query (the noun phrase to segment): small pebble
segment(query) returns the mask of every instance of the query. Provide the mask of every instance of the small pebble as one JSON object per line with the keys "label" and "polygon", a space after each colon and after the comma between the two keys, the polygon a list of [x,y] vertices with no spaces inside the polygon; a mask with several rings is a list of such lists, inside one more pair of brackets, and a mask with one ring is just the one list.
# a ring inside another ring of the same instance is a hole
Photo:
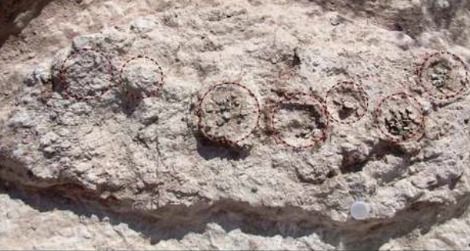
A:
{"label": "small pebble", "polygon": [[366,202],[362,201],[356,201],[352,204],[351,209],[351,215],[354,219],[359,220],[364,220],[368,218],[370,213],[370,208],[368,204]]}

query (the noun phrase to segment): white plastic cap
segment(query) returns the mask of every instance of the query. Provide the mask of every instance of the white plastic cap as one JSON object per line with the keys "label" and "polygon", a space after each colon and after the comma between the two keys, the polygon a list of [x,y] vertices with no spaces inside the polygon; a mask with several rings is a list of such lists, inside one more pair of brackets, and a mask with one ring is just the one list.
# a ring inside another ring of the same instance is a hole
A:
{"label": "white plastic cap", "polygon": [[362,201],[356,201],[352,204],[350,212],[352,217],[357,220],[364,220],[368,218],[370,213],[370,207],[366,202]]}

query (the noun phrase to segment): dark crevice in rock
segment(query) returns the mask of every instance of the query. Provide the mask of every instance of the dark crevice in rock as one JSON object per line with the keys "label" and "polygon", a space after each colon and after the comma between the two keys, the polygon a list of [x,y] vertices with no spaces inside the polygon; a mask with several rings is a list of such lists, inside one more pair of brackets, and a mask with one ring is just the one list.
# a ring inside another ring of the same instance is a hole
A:
{"label": "dark crevice in rock", "polygon": [[0,3],[0,48],[5,43],[9,36],[18,34],[27,26],[29,22],[40,14],[43,8],[49,4],[53,0],[2,0]]}
{"label": "dark crevice in rock", "polygon": [[135,208],[133,202],[120,201],[111,196],[105,199],[99,197],[95,191],[89,191],[78,185],[66,184],[56,185],[46,188],[40,188],[22,185],[15,185],[5,180],[0,180],[0,192],[9,194],[13,198],[20,199],[32,207],[42,212],[58,209],[71,211],[78,215],[90,216],[95,215],[101,218],[107,217],[114,226],[123,222],[128,224],[130,228],[150,238],[154,244],[162,240],[175,239],[180,240],[189,233],[204,233],[207,223],[216,223],[221,226],[227,231],[238,229],[245,233],[263,236],[273,236],[277,235],[296,238],[316,233],[324,243],[328,243],[336,247],[344,246],[348,249],[377,249],[391,238],[396,238],[410,233],[416,229],[426,232],[434,225],[443,223],[450,219],[461,216],[470,204],[470,194],[463,194],[457,198],[458,204],[449,205],[427,202],[415,202],[389,219],[372,219],[364,221],[349,221],[341,223],[332,220],[317,212],[305,210],[299,207],[290,206],[278,207],[270,207],[226,199],[212,202],[201,200],[189,206],[179,205],[168,205],[158,208],[144,210]]}
{"label": "dark crevice in rock", "polygon": [[407,152],[406,152],[397,144],[384,141],[380,141],[378,144],[374,145],[370,152],[369,157],[369,159],[381,159],[386,155],[391,154],[395,156],[403,158],[407,158],[409,157]]}
{"label": "dark crevice in rock", "polygon": [[362,155],[360,151],[351,151],[349,152],[345,152],[341,155],[343,155],[342,161],[340,166],[340,170],[342,174],[357,172],[358,172],[362,171],[365,166],[368,162],[368,160],[367,156]]}
{"label": "dark crevice in rock", "polygon": [[470,10],[470,2],[465,0],[431,1],[426,1],[426,9],[422,9],[421,6],[415,6],[411,5],[407,8],[392,10],[387,7],[388,1],[346,1],[324,0],[308,0],[321,6],[324,10],[337,11],[344,13],[349,13],[353,15],[375,20],[381,25],[390,30],[402,31],[414,38],[418,37],[421,33],[426,31],[430,28],[434,30],[448,29],[451,35],[449,38],[453,41],[463,45],[468,41],[467,33],[462,32],[462,26],[470,26],[463,20],[458,20],[457,15],[459,11]]}
{"label": "dark crevice in rock", "polygon": [[[470,204],[470,194],[463,194],[457,198],[458,203],[454,205],[450,206],[442,204],[430,202],[419,202],[414,203],[405,209],[396,213],[394,217],[368,229],[363,235],[356,235],[357,233],[350,232],[346,234],[353,234],[354,237],[350,240],[348,236],[345,236],[346,242],[346,249],[351,250],[376,250],[382,245],[391,239],[400,237],[419,229],[421,234],[424,234],[430,231],[432,227],[442,224],[449,220],[460,217],[464,214],[466,209]],[[358,236],[363,236],[363,239],[357,239]]]}
{"label": "dark crevice in rock", "polygon": [[196,135],[197,143],[197,151],[200,156],[207,160],[218,158],[230,160],[240,160],[244,159],[249,156],[250,150],[250,146],[236,145],[228,145],[211,141],[207,139],[201,135]]}
{"label": "dark crevice in rock", "polygon": [[291,63],[291,67],[296,67],[300,65],[302,64],[300,63],[302,63],[300,58],[298,54],[298,50],[296,49],[295,48]]}

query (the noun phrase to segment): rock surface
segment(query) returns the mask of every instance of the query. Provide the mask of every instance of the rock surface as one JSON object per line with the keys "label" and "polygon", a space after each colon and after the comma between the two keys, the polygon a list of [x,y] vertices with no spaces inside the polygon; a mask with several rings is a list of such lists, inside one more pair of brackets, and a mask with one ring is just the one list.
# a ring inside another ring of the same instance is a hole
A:
{"label": "rock surface", "polygon": [[[462,0],[330,1],[239,0],[235,1],[124,1],[64,1],[58,0],[34,5],[23,11],[26,0],[12,10],[9,0],[0,4],[4,17],[0,22],[10,26],[17,18],[30,25],[16,25],[0,49],[0,248],[79,249],[97,248],[168,249],[468,249],[470,226],[469,135],[470,101],[468,97],[470,52],[470,3]],[[444,51],[450,61],[443,69],[427,70],[437,64],[428,62],[440,51]],[[358,202],[365,203],[368,212],[353,218]]]}

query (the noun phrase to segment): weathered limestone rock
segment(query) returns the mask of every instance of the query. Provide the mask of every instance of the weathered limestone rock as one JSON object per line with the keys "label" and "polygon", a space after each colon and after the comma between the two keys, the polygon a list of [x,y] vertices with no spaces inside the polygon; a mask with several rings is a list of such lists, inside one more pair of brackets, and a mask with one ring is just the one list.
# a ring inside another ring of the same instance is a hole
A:
{"label": "weathered limestone rock", "polygon": [[[154,1],[52,1],[18,38],[12,37],[0,48],[0,154],[1,209],[9,213],[1,213],[0,248],[55,248],[63,246],[73,249],[92,248],[125,248],[194,249],[240,249],[469,248],[460,240],[444,241],[440,228],[462,235],[470,229],[466,211],[470,203],[469,162],[469,137],[470,101],[468,97],[470,50],[470,5],[465,1],[363,1],[362,5],[348,1]],[[19,236],[13,232],[32,227],[43,219],[57,222]],[[57,212],[28,200],[36,196],[52,207],[62,205]],[[48,245],[46,233],[62,232]],[[111,221],[93,219],[97,213],[106,215]],[[105,244],[117,234],[122,240]],[[442,55],[446,60],[435,60],[431,55]],[[75,210],[62,204],[84,206]],[[431,238],[434,245],[421,243]],[[459,228],[448,227],[455,221]],[[11,207],[22,208],[17,213]],[[32,223],[22,222],[29,217]]]}

